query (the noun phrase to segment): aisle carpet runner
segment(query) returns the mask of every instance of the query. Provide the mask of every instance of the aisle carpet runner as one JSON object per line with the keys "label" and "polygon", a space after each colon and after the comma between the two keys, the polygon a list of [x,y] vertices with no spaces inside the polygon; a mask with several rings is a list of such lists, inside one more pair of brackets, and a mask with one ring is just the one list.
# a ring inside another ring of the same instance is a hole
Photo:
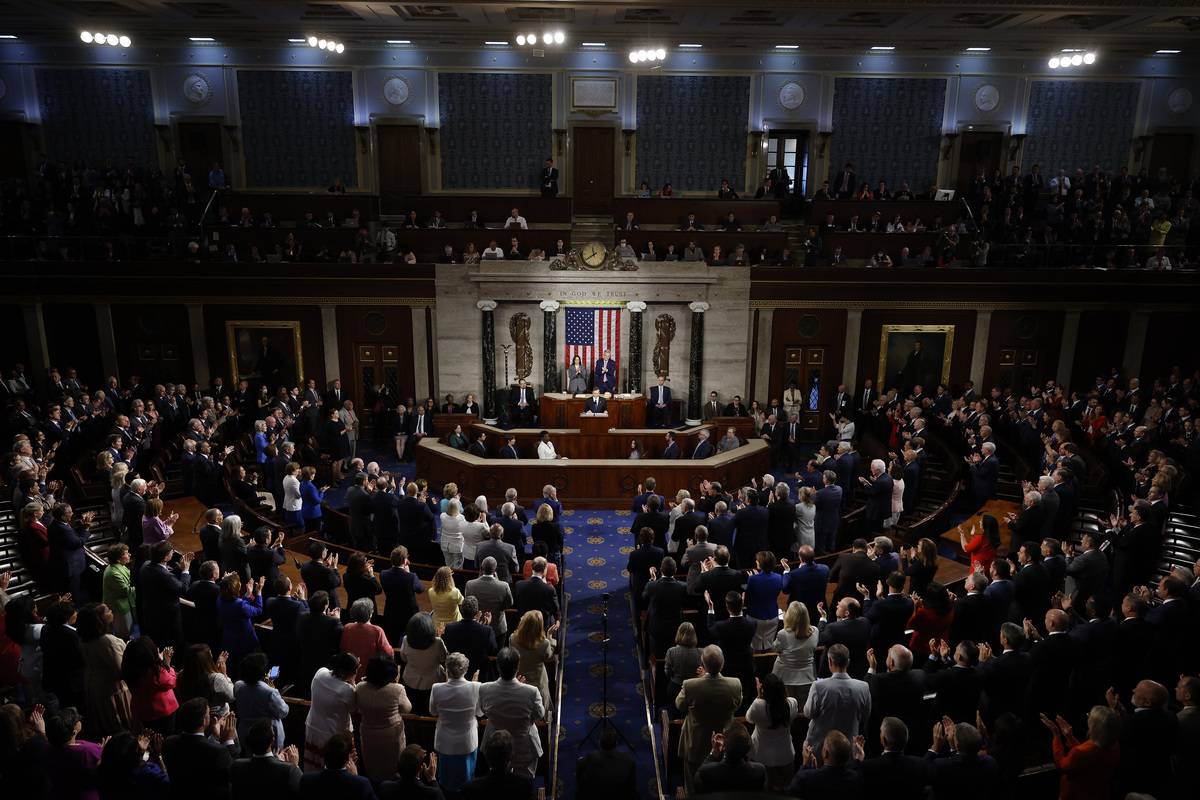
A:
{"label": "aisle carpet runner", "polygon": [[624,570],[633,542],[628,528],[632,520],[629,511],[568,510],[564,512],[566,577],[569,596],[563,703],[558,776],[562,784],[558,796],[565,799],[575,796],[575,767],[578,757],[599,747],[599,730],[585,743],[583,739],[601,717],[602,679],[602,594],[609,591],[608,616],[608,673],[607,696],[610,719],[634,748],[631,754],[638,764],[638,784],[645,796],[657,796],[643,696],[644,688],[635,647],[635,636],[629,605],[628,573]]}

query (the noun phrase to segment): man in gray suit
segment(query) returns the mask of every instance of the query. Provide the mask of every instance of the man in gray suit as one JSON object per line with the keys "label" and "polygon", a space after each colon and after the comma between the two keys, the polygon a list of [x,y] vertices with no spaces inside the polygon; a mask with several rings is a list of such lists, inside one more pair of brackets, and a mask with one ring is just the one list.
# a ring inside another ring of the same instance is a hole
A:
{"label": "man in gray suit", "polygon": [[479,704],[488,721],[481,744],[485,747],[490,735],[499,730],[507,731],[513,739],[513,754],[510,764],[513,772],[527,774],[530,778],[534,776],[542,748],[535,722],[546,717],[539,688],[516,680],[520,657],[516,649],[505,647],[497,654],[497,668],[501,677],[495,681],[482,684],[479,688]]}
{"label": "man in gray suit", "polygon": [[503,541],[504,528],[498,523],[493,523],[490,527],[488,533],[489,539],[478,545],[476,552],[476,559],[477,563],[490,556],[495,559],[496,567],[496,574],[499,579],[511,585],[513,581],[513,575],[518,569],[517,553],[513,544]]}
{"label": "man in gray suit", "polygon": [[694,530],[690,541],[695,542],[688,546],[682,559],[682,564],[688,568],[687,579],[687,589],[689,594],[698,596],[702,593],[699,584],[703,563],[709,558],[715,556],[717,545],[708,542],[708,533],[706,525],[697,525]]}
{"label": "man in gray suit", "polygon": [[479,612],[487,612],[491,614],[491,626],[497,637],[497,641],[501,641],[507,630],[504,610],[513,606],[513,596],[509,584],[496,576],[497,562],[494,556],[486,556],[480,563],[481,575],[467,582],[464,592],[465,596],[477,598]]}
{"label": "man in gray suit", "polygon": [[866,731],[871,711],[871,699],[870,686],[864,681],[851,678],[847,672],[851,654],[846,646],[840,643],[830,646],[827,656],[831,677],[819,679],[812,685],[802,714],[810,720],[806,741],[815,751],[820,749],[829,731],[838,730],[850,739]]}
{"label": "man in gray suit", "polygon": [[689,795],[694,794],[694,776],[710,753],[713,733],[722,732],[732,719],[742,701],[742,686],[738,679],[720,675],[724,665],[724,656],[719,646],[709,645],[703,650],[700,658],[705,675],[684,681],[676,700],[677,709],[686,713],[679,743],[679,754],[684,763],[685,784]]}

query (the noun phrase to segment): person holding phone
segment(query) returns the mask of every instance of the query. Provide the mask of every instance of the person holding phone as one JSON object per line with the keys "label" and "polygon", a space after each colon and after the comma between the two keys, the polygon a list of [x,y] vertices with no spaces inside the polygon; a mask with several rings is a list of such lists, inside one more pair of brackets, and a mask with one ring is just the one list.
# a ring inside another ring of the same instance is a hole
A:
{"label": "person holding phone", "polygon": [[279,753],[284,747],[284,735],[283,720],[288,714],[288,706],[273,682],[278,676],[278,667],[270,667],[267,655],[257,651],[244,657],[239,666],[239,679],[234,687],[234,695],[238,714],[238,738],[243,743],[248,741],[250,728],[260,719],[270,720],[274,736],[274,750]]}

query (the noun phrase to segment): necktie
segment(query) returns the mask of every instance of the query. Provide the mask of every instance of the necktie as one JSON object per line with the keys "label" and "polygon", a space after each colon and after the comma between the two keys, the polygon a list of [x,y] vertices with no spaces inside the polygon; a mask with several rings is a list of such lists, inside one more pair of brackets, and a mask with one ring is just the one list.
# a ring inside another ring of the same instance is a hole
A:
{"label": "necktie", "polygon": [[862,406],[864,409],[867,407],[869,394],[869,389],[864,391]]}

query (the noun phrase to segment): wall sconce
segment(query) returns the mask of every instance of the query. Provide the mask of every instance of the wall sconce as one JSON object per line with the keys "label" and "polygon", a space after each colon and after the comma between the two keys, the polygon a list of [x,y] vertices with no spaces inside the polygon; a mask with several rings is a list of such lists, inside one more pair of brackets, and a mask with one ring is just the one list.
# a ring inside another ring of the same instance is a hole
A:
{"label": "wall sconce", "polygon": [[827,146],[832,135],[832,131],[822,131],[817,134],[819,141],[818,157],[825,157]]}
{"label": "wall sconce", "polygon": [[1144,135],[1136,138],[1136,143],[1134,149],[1134,158],[1139,164],[1142,160],[1147,146],[1153,140],[1153,135]]}
{"label": "wall sconce", "polygon": [[426,134],[429,151],[430,156],[437,157],[437,142],[438,128],[432,127],[426,127],[424,130]]}
{"label": "wall sconce", "polygon": [[941,149],[941,160],[945,161],[948,160],[953,148],[955,142],[959,135],[957,132],[943,133],[943,141]]}
{"label": "wall sconce", "polygon": [[758,158],[761,149],[764,143],[764,131],[755,131],[753,130],[749,132],[749,151],[748,155],[752,158]]}
{"label": "wall sconce", "polygon": [[567,131],[564,129],[554,129],[553,131],[555,139],[555,151],[557,156],[561,158],[564,153],[564,144]]}
{"label": "wall sconce", "polygon": [[623,129],[622,132],[624,143],[624,148],[625,156],[629,157],[632,152],[634,137],[636,133],[636,129]]}
{"label": "wall sconce", "polygon": [[1022,133],[1018,134],[1015,133],[1010,136],[1010,144],[1009,161],[1014,161],[1020,152],[1027,134]]}

